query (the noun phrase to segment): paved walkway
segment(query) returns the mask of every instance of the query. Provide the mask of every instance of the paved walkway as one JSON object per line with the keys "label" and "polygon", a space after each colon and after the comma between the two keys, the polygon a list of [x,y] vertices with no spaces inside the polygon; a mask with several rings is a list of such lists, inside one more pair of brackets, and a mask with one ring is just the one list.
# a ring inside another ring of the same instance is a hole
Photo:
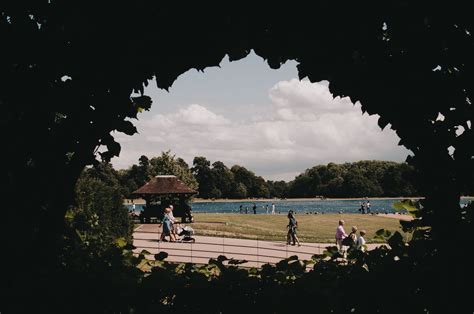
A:
{"label": "paved walkway", "polygon": [[[334,243],[302,243],[301,247],[288,245],[282,241],[269,241],[240,239],[220,237],[192,236],[196,239],[196,243],[183,242],[179,243],[159,242],[160,232],[159,224],[142,224],[134,232],[134,240],[135,252],[140,253],[144,248],[153,255],[163,251],[169,254],[167,261],[178,262],[186,262],[207,264],[210,258],[216,258],[220,255],[224,255],[229,258],[249,261],[242,266],[255,267],[259,267],[267,263],[276,263],[285,258],[295,255],[302,260],[308,260],[315,254],[322,254],[327,246],[334,246]],[[368,244],[369,250],[379,246],[379,244]]]}

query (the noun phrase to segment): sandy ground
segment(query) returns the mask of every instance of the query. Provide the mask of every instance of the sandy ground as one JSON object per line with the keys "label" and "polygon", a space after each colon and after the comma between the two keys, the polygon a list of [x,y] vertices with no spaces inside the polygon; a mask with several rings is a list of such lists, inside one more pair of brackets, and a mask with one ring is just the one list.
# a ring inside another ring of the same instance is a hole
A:
{"label": "sandy ground", "polygon": [[[301,246],[294,246],[288,245],[283,241],[265,241],[218,237],[192,236],[196,239],[195,243],[184,242],[180,243],[160,242],[158,240],[160,236],[160,229],[158,224],[143,224],[136,228],[134,232],[134,244],[136,253],[146,250],[151,254],[146,257],[153,260],[153,255],[163,251],[169,254],[167,261],[174,262],[188,262],[202,264],[207,264],[210,258],[216,258],[220,255],[225,255],[226,257],[241,260],[249,261],[241,266],[250,267],[259,267],[267,263],[276,263],[281,260],[291,256],[296,255],[301,260],[309,260],[315,254],[322,254],[327,246],[334,246],[334,243],[301,243]],[[368,244],[368,250],[372,249],[385,244]]]}

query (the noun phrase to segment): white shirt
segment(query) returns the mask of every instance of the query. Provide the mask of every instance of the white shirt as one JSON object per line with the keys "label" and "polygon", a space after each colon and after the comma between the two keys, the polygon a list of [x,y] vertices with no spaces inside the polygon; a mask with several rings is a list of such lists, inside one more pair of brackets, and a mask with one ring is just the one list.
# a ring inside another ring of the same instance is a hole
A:
{"label": "white shirt", "polygon": [[171,210],[168,214],[168,215],[170,219],[173,223],[177,220],[176,219],[173,214],[173,210]]}
{"label": "white shirt", "polygon": [[366,243],[365,239],[361,236],[359,236],[356,243],[357,245],[357,249],[362,250],[360,251],[364,251],[365,250],[364,246]]}

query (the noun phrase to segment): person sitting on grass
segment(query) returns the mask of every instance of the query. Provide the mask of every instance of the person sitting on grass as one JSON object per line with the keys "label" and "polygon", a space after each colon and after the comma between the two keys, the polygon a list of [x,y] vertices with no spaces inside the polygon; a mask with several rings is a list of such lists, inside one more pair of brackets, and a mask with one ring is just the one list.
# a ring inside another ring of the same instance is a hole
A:
{"label": "person sitting on grass", "polygon": [[293,210],[290,210],[287,217],[288,217],[289,221],[288,225],[287,226],[288,230],[287,237],[287,242],[288,246],[290,244],[290,240],[292,240],[292,245],[295,245],[297,242],[299,247],[301,245],[297,236],[297,229],[296,231],[298,224],[296,218],[295,218]]}
{"label": "person sitting on grass", "polygon": [[360,235],[357,240],[356,245],[356,249],[357,249],[363,252],[366,250],[366,241],[364,237],[366,235],[366,231],[365,230],[361,230],[360,233]]}

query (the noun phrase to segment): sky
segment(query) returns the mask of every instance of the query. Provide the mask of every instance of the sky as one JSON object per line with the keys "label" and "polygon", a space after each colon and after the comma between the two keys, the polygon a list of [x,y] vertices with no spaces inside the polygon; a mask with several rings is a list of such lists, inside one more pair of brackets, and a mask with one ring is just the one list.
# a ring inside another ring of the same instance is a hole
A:
{"label": "sky", "polygon": [[145,155],[150,158],[169,150],[178,157],[183,158],[191,167],[194,156],[204,156],[213,163],[218,160],[224,162],[229,168],[236,163],[269,180],[291,180],[306,169],[319,164],[351,162],[362,160],[388,160],[402,162],[411,152],[398,144],[400,139],[389,126],[383,130],[377,125],[378,115],[362,114],[360,103],[353,104],[349,97],[333,97],[328,88],[330,81],[311,83],[307,80],[299,81],[295,61],[288,62],[277,70],[270,69],[263,59],[252,53],[247,58],[229,63],[227,56],[218,67],[207,68],[204,72],[192,70],[180,75],[168,92],[157,88],[155,82],[151,80],[144,93],[152,98],[153,104],[150,110],[139,114],[138,120],[132,120],[140,133],[130,136],[120,133],[113,134],[122,147],[120,155],[111,161],[116,169],[126,168],[137,163],[140,156]]}

